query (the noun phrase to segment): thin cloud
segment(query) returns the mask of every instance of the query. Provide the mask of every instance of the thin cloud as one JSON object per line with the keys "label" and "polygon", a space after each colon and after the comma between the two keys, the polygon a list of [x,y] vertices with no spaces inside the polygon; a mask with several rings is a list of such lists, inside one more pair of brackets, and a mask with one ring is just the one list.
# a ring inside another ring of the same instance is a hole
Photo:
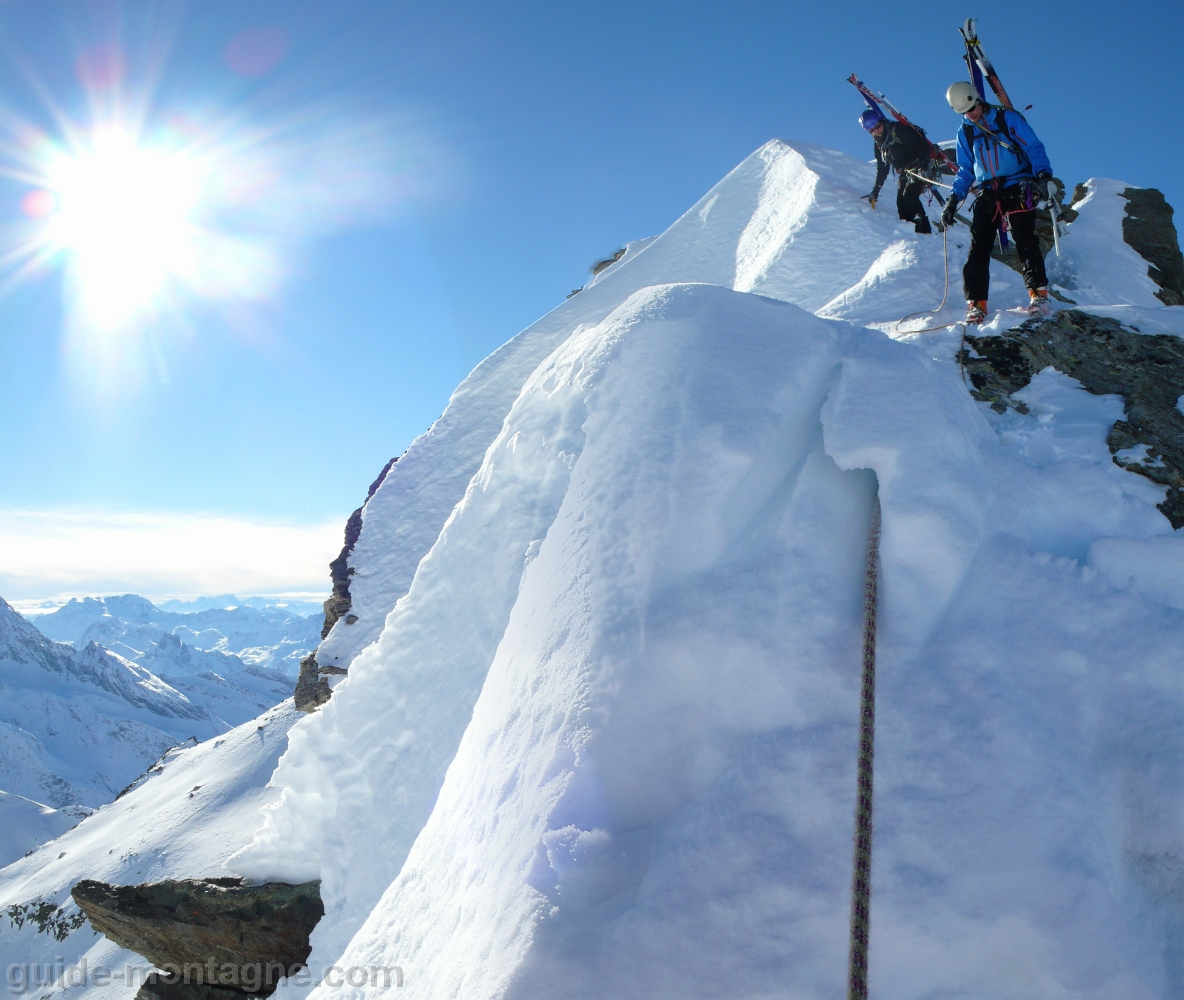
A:
{"label": "thin cloud", "polygon": [[344,519],[309,525],[202,513],[110,512],[87,510],[34,510],[0,509],[0,595],[11,601],[50,597],[62,594],[102,594],[132,592],[152,597],[170,595],[325,593],[329,590],[328,563],[341,550]]}

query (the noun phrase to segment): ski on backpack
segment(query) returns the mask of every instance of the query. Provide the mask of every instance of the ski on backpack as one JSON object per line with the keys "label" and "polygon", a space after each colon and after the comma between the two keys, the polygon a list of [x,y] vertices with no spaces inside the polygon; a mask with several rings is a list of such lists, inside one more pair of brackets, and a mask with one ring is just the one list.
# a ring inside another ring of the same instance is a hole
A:
{"label": "ski on backpack", "polygon": [[984,77],[1004,108],[1014,110],[1014,106],[1002,84],[993,66],[983,50],[977,34],[975,18],[967,18],[964,27],[958,29],[965,43],[966,51],[965,59],[972,76],[973,81],[981,96],[986,100],[986,95],[983,83]]}
{"label": "ski on backpack", "polygon": [[929,144],[931,160],[937,164],[939,172],[949,174],[956,174],[957,166],[947,153],[929,139],[923,129],[913,123],[905,116],[882,93],[874,94],[854,73],[847,79],[862,95],[869,108],[882,115],[885,108],[895,120],[919,132]]}

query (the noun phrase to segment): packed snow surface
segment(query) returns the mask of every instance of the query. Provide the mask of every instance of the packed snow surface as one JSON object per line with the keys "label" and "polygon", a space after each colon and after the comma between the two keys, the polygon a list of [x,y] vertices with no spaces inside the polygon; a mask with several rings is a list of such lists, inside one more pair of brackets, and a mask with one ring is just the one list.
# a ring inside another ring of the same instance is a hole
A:
{"label": "packed snow surface", "polygon": [[73,827],[84,818],[87,812],[77,808],[58,810],[21,796],[0,791],[0,867],[6,866],[23,855],[32,851],[43,843],[54,839]]}
{"label": "packed snow surface", "polygon": [[[324,708],[292,725],[257,820],[236,825],[228,869],[253,878],[320,879],[327,914],[314,932],[311,968],[400,966],[408,998],[838,997],[845,991],[856,757],[864,560],[872,504],[882,505],[871,989],[877,996],[1169,998],[1184,985],[1184,690],[1179,681],[1184,612],[1176,577],[1181,539],[1155,507],[1163,490],[1111,463],[1104,436],[1123,408],[1050,370],[1028,386],[1029,416],[1001,419],[969,396],[954,358],[956,333],[911,334],[934,320],[897,321],[942,299],[943,243],[858,200],[873,182],[870,165],[808,144],[771,142],[748,158],[660,237],[643,243],[476,368],[430,431],[409,448],[368,503],[351,562],[355,625],[338,622],[317,657],[350,669]],[[1184,332],[1179,313],[1146,296],[1137,267],[1101,273],[1124,258],[1115,182],[1092,181],[1079,226],[1098,225],[1059,279],[1089,290],[1088,307],[1135,319],[1145,332]],[[992,263],[992,307],[1003,310],[1027,301],[1017,274]],[[0,899],[26,898],[36,885],[64,885],[24,859],[29,880]],[[949,234],[953,321],[965,238]],[[1000,310],[986,333],[1024,318]],[[318,1000],[337,995],[328,980],[313,988]],[[151,800],[152,779],[129,794]],[[62,838],[80,837],[103,811]]]}

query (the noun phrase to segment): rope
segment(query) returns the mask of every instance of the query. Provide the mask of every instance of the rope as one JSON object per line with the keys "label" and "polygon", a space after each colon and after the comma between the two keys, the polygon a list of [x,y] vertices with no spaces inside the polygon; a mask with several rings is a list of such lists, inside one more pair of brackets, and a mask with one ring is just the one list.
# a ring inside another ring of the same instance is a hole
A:
{"label": "rope", "polygon": [[848,1000],[865,1000],[868,996],[868,963],[872,846],[873,772],[875,722],[875,670],[879,539],[881,526],[881,510],[877,492],[874,502],[868,541],[864,594],[860,736],[858,757],[849,959]]}
{"label": "rope", "polygon": [[[931,310],[922,310],[906,315],[896,322],[893,328],[893,334],[899,333],[899,325],[916,316],[927,315],[935,315],[943,309],[948,298],[949,280],[948,233],[949,226],[945,226],[942,231],[943,239],[944,281],[943,297],[939,306]],[[911,333],[922,333],[944,328],[953,324],[944,324],[944,325],[916,331],[907,331]]]}

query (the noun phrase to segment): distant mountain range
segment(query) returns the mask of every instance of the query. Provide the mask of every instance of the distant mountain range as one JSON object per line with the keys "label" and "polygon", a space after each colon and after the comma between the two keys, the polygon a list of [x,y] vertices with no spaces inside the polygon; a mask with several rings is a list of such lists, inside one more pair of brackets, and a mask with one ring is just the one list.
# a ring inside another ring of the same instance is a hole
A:
{"label": "distant mountain range", "polygon": [[223,602],[238,600],[232,595],[216,598],[200,598],[192,602],[167,602],[173,606],[191,607],[191,611],[166,610],[135,594],[97,598],[74,599],[54,612],[29,618],[45,636],[80,648],[93,641],[136,662],[152,652],[161,634],[173,634],[194,649],[238,656],[245,665],[276,670],[295,679],[299,662],[318,643],[323,617],[321,611],[307,616],[272,604],[261,607]]}
{"label": "distant mountain range", "polygon": [[229,609],[237,607],[250,607],[260,609],[279,609],[292,615],[320,617],[323,613],[323,601],[307,601],[256,596],[252,597],[239,597],[233,594],[224,594],[212,597],[199,597],[186,601],[175,599],[154,602],[156,607],[163,611],[189,613],[213,609]]}
{"label": "distant mountain range", "polygon": [[300,659],[316,646],[321,626],[320,615],[302,616],[274,606],[226,605],[222,598],[200,599],[214,605],[187,613],[163,610],[137,594],[74,600],[52,613],[26,620],[0,599],[0,791],[58,808],[81,805],[93,808],[110,801],[172,747],[191,739],[206,740],[246,722],[291,696]]}

